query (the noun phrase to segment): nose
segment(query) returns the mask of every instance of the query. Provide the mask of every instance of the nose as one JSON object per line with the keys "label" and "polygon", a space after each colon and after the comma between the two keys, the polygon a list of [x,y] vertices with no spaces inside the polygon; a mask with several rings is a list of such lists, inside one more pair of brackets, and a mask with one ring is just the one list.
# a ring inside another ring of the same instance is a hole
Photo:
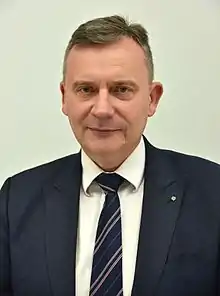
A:
{"label": "nose", "polygon": [[92,115],[93,115],[98,118],[110,118],[114,114],[114,110],[110,100],[110,97],[108,91],[109,90],[103,89],[102,88],[94,99],[94,104],[91,110]]}

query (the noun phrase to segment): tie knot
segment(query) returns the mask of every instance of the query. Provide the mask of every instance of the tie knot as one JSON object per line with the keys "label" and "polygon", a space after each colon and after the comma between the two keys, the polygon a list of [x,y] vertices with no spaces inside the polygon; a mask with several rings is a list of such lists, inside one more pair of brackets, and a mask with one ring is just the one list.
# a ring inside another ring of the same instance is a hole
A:
{"label": "tie knot", "polygon": [[101,173],[100,175],[95,178],[97,179],[95,179],[101,188],[106,191],[111,192],[117,192],[120,185],[123,183],[124,179],[124,178],[119,175],[115,173]]}

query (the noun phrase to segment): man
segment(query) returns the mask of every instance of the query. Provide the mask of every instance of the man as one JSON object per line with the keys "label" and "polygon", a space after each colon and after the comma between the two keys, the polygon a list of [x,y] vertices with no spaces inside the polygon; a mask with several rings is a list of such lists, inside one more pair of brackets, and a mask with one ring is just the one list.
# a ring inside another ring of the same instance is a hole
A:
{"label": "man", "polygon": [[1,243],[1,260],[0,279],[1,295],[32,296],[86,296],[90,295],[183,296],[220,296],[220,166],[207,160],[153,147],[143,135],[148,118],[154,115],[163,91],[162,85],[154,80],[153,60],[146,30],[140,24],[130,24],[120,16],[112,16],[92,20],[81,25],[73,34],[66,50],[64,61],[63,79],[60,85],[62,96],[62,111],[68,118],[72,129],[82,149],[78,153],[26,171],[9,178],[2,187],[0,195],[1,207],[0,233]]}

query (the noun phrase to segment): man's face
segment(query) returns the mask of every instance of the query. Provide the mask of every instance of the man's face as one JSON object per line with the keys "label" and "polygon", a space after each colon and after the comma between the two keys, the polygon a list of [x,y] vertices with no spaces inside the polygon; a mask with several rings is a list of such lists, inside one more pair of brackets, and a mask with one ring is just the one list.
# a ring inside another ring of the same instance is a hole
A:
{"label": "man's face", "polygon": [[92,158],[98,155],[103,157],[114,156],[115,153],[127,154],[127,157],[137,145],[144,130],[148,118],[154,114],[162,92],[162,86],[158,83],[149,83],[149,75],[144,54],[142,48],[131,39],[125,38],[111,45],[81,46],[72,48],[68,56],[66,66],[65,81],[61,83],[62,101],[62,110],[64,114],[68,116],[71,126],[76,138],[85,152]]}

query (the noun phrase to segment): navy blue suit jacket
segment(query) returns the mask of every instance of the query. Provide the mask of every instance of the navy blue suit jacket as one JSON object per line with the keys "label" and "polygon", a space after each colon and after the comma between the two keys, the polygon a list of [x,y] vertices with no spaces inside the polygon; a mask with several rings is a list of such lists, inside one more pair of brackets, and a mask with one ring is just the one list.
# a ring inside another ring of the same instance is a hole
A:
{"label": "navy blue suit jacket", "polygon": [[[220,165],[197,157],[189,156],[174,152],[155,148],[145,138],[146,156],[144,196],[135,275],[132,292],[132,296],[220,296]],[[0,192],[0,296],[75,296],[75,261],[79,198],[81,182],[81,169],[80,152],[26,171],[9,178],[4,184]],[[172,201],[171,196],[176,196],[176,200]]]}

